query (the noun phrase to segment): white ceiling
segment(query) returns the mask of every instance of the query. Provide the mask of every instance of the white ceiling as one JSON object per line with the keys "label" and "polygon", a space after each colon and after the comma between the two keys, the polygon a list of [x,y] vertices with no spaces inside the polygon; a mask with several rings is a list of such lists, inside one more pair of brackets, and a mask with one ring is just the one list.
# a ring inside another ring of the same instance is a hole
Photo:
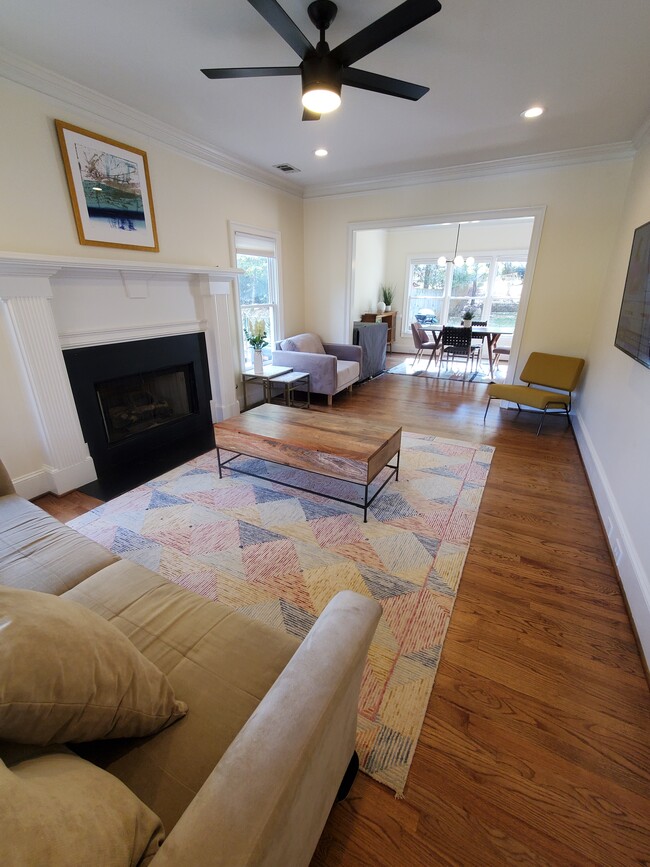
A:
{"label": "white ceiling", "polygon": [[[301,186],[340,184],[475,163],[632,141],[650,117],[650,1],[640,0],[442,0],[442,11],[357,63],[357,67],[431,87],[418,103],[344,87],[341,109],[318,122],[301,122],[300,77],[289,77],[210,81],[198,71],[203,67],[229,66],[296,65],[300,60],[246,0],[4,0],[0,6],[0,48],[145,113],[255,167],[280,174],[272,166],[287,162],[302,170],[290,179]],[[328,32],[329,45],[335,46],[398,4],[398,0],[340,0],[339,14]],[[314,44],[318,34],[306,15],[307,0],[280,0],[282,6]],[[546,106],[546,115],[535,121],[523,121],[519,112],[535,102]],[[312,154],[321,145],[331,153],[322,160]]]}

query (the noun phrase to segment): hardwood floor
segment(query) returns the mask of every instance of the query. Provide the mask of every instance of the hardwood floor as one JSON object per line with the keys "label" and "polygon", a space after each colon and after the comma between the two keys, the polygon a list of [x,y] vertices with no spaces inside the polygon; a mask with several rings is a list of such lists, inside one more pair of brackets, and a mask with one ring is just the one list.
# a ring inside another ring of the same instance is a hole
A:
{"label": "hardwood floor", "polygon": [[[493,404],[484,426],[485,386],[385,374],[335,398],[333,409],[317,399],[316,411],[357,414],[376,421],[399,422],[407,430],[487,443],[496,449],[433,690],[403,799],[360,773],[347,800],[333,809],[311,867],[407,867],[419,865],[650,865],[650,694],[628,616],[573,434],[561,418],[548,419],[540,438],[534,437],[538,419],[532,414],[503,411]],[[65,519],[97,504],[78,495],[39,504]],[[393,354],[390,364],[404,360]]]}

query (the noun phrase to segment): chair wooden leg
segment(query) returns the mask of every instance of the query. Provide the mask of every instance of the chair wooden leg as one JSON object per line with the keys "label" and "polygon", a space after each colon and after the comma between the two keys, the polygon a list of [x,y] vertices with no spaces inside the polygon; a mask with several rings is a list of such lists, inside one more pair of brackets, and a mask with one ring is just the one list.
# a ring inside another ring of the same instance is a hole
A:
{"label": "chair wooden leg", "polygon": [[327,395],[327,402],[328,406],[332,406],[333,399],[333,395],[329,394],[331,395]]}

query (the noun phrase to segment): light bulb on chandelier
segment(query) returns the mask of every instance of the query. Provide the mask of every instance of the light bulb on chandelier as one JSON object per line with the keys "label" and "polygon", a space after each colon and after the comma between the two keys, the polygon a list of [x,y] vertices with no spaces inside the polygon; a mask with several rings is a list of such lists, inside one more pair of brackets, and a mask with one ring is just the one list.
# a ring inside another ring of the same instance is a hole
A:
{"label": "light bulb on chandelier", "polygon": [[440,267],[443,267],[452,262],[456,267],[460,267],[464,264],[470,267],[475,264],[475,257],[470,256],[465,259],[461,254],[458,254],[458,247],[461,224],[459,222],[458,226],[457,237],[453,259],[447,259],[446,256],[442,255],[438,258],[437,263]]}

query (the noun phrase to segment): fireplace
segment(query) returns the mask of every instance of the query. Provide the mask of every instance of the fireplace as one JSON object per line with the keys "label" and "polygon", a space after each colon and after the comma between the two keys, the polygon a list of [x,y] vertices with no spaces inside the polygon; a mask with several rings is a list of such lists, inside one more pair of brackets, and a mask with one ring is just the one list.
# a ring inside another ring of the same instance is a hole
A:
{"label": "fireplace", "polygon": [[97,471],[98,481],[85,486],[84,491],[104,499],[112,497],[214,447],[210,402],[211,395],[204,334],[192,334],[65,350],[64,357],[82,430]]}
{"label": "fireplace", "polygon": [[103,419],[106,437],[109,445],[188,416],[193,411],[194,395],[191,377],[191,365],[182,365],[167,370],[159,370],[122,377],[95,384],[100,411]]}

